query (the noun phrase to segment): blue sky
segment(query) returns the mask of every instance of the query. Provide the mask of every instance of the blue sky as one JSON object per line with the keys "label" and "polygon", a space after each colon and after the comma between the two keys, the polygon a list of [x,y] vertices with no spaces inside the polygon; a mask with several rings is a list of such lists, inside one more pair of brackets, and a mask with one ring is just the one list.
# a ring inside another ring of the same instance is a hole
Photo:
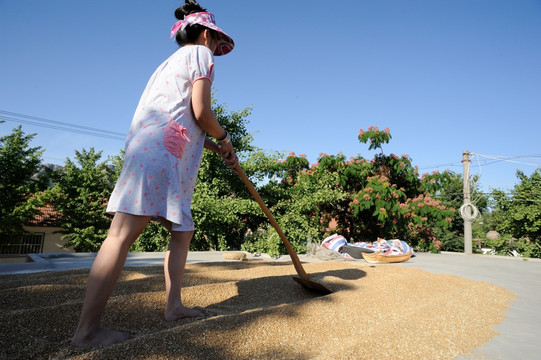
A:
{"label": "blue sky", "polygon": [[[307,154],[309,161],[315,162],[320,153],[371,156],[375,154],[357,140],[359,129],[371,126],[390,127],[393,138],[383,149],[385,153],[409,154],[421,173],[447,169],[462,172],[462,151],[505,158],[516,162],[502,161],[476,156],[472,162],[472,174],[480,174],[483,188],[509,188],[517,182],[515,173],[518,168],[530,175],[541,162],[541,0],[362,0],[335,2],[312,0],[282,2],[243,0],[201,0],[201,4],[215,14],[218,25],[235,40],[236,46],[231,54],[216,58],[214,91],[217,99],[232,111],[254,106],[248,128],[254,135],[254,144],[264,149]],[[155,68],[177,48],[168,33],[175,20],[173,11],[181,2],[168,0],[94,1],[55,0],[0,0],[0,110],[125,134],[144,86]],[[123,146],[123,140],[102,138],[23,124],[25,133],[38,133],[33,143],[46,149],[43,161],[61,164],[77,150],[93,147],[109,155],[117,154]],[[19,124],[9,121],[0,125],[0,136],[7,134]]]}

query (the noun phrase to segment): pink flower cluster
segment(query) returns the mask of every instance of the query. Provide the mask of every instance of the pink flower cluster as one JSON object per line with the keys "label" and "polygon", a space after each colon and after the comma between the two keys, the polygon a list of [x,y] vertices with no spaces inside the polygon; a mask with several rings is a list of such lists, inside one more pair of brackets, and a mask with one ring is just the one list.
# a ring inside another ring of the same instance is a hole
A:
{"label": "pink flower cluster", "polygon": [[383,183],[387,183],[389,182],[389,178],[383,175],[376,175],[368,177],[365,179],[369,182],[374,181]]}

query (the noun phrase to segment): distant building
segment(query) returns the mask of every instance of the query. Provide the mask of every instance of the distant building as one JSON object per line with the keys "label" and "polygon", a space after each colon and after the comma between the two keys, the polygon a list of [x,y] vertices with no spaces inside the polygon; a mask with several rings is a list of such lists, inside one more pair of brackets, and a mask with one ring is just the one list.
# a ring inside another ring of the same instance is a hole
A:
{"label": "distant building", "polygon": [[9,240],[9,244],[0,244],[0,262],[5,262],[24,261],[26,254],[33,253],[71,253],[75,252],[72,247],[64,248],[66,241],[61,239],[62,234],[56,232],[61,230],[56,219],[58,214],[52,206],[48,205],[43,207],[38,208],[42,213],[34,217],[27,226],[24,226],[24,230],[28,231],[28,234],[17,235]]}

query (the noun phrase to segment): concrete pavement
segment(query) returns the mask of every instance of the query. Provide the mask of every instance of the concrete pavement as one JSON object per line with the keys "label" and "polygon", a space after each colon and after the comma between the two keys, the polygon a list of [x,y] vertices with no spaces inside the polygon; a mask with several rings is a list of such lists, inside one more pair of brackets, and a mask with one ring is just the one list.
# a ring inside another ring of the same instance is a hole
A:
{"label": "concrete pavement", "polygon": [[[39,254],[28,254],[30,262],[0,264],[0,274],[17,274],[48,271],[59,271],[75,269],[90,268],[95,258],[96,253],[43,253]],[[144,266],[163,265],[165,252],[143,253],[133,252],[128,254],[125,266]],[[217,251],[211,252],[189,252],[187,263],[209,262],[228,261],[223,258],[223,252]],[[257,259],[272,260],[274,259],[265,254],[257,255],[247,254],[247,259],[253,260]],[[276,261],[289,261],[290,257],[282,257]],[[311,261],[309,258],[302,261]]]}

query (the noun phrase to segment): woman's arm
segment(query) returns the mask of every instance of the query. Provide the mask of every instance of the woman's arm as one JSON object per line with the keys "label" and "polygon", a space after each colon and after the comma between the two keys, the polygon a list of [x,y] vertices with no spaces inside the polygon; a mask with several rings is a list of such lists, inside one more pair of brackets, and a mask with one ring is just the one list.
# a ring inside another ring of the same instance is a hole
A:
{"label": "woman's arm", "polygon": [[[229,136],[225,130],[221,127],[214,114],[211,107],[211,83],[209,79],[205,78],[200,79],[195,81],[192,86],[192,108],[195,118],[203,130],[208,134],[219,140],[224,140]],[[238,160],[233,148],[231,141],[226,141],[222,142],[218,145],[209,139],[205,139],[204,147],[209,150],[220,154],[226,164],[232,167],[235,166]]]}
{"label": "woman's arm", "polygon": [[224,139],[228,133],[221,127],[214,114],[211,107],[211,81],[207,78],[202,78],[195,81],[192,86],[192,107],[194,115],[200,126],[206,133],[217,139]]}

